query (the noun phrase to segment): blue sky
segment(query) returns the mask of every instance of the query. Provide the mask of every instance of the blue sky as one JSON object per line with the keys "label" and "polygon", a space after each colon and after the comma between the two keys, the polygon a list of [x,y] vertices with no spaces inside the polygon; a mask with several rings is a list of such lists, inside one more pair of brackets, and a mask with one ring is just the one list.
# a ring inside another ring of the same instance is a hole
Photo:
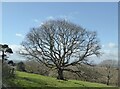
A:
{"label": "blue sky", "polygon": [[117,53],[117,49],[116,49],[118,42],[118,6],[117,2],[106,2],[100,3],[90,2],[82,3],[84,2],[70,3],[51,3],[45,3],[39,2],[35,3],[31,2],[32,3],[27,2],[21,3],[16,2],[16,3],[9,2],[7,3],[3,2],[2,5],[2,42],[0,42],[1,43],[6,43],[12,46],[13,47],[17,47],[22,41],[27,33],[28,31],[29,33],[30,28],[39,26],[42,22],[51,19],[60,18],[64,18],[87,29],[88,30],[97,31],[99,39],[104,51],[106,52],[110,51],[114,50],[116,54]]}

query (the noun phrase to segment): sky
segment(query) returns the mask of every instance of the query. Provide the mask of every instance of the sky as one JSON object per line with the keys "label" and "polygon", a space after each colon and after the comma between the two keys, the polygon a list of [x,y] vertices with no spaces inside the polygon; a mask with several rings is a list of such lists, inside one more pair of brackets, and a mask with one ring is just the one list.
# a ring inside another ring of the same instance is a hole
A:
{"label": "sky", "polygon": [[[31,28],[40,26],[44,21],[51,19],[57,19],[61,18],[66,19],[74,23],[79,25],[84,28],[91,31],[96,31],[102,47],[102,50],[104,53],[100,59],[100,60],[109,59],[113,59],[117,60],[118,58],[118,13],[118,6],[117,2],[70,2],[64,2],[62,3],[54,2],[11,2],[3,2],[2,5],[2,42],[0,39],[0,43],[6,43],[10,45],[10,47],[12,47],[14,51],[17,51],[20,47],[20,43],[24,40],[25,36],[29,31]],[[14,54],[12,58],[16,59],[17,59]]]}

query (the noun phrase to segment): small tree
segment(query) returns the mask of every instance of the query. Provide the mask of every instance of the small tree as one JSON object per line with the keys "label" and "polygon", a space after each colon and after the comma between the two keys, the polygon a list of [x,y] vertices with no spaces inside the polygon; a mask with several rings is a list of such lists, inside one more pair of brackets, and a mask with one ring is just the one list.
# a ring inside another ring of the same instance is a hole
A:
{"label": "small tree", "polygon": [[0,50],[2,53],[2,75],[3,79],[5,77],[10,77],[12,74],[10,72],[11,69],[10,68],[6,62],[7,58],[7,54],[5,53],[9,53],[12,54],[13,52],[11,48],[8,48],[10,47],[6,44],[2,45],[1,43],[0,45]]}
{"label": "small tree", "polygon": [[22,62],[17,63],[17,70],[22,71],[26,71],[25,68],[25,64],[21,61]]}
{"label": "small tree", "polygon": [[107,60],[103,60],[99,65],[103,67],[104,67],[105,71],[106,72],[104,76],[106,76],[106,84],[109,85],[110,84],[110,80],[111,80],[113,76],[113,71],[115,67],[116,69],[117,65],[117,61],[109,59]]}
{"label": "small tree", "polygon": [[99,41],[98,42],[96,32],[91,32],[84,29],[79,26],[65,20],[49,20],[51,21],[47,21],[38,28],[34,28],[27,34],[26,38],[22,43],[23,48],[24,46],[24,51],[20,52],[20,54],[25,55],[25,57],[32,59],[33,58],[37,61],[46,65],[47,67],[57,69],[58,73],[58,79],[64,79],[63,72],[64,71],[69,71],[74,72],[74,70],[70,69],[69,66],[74,66],[77,64],[83,63],[87,62],[87,57],[91,56],[92,55],[97,55],[97,56],[101,53],[99,52],[100,48]]}

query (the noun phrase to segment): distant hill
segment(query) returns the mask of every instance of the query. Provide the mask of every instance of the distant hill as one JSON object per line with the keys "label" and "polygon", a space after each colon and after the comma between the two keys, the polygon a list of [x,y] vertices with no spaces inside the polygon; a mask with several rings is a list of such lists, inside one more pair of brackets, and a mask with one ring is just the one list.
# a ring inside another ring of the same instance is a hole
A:
{"label": "distant hill", "polygon": [[118,67],[118,61],[117,60],[113,60],[109,59],[110,60],[104,60],[97,65],[101,66],[110,65],[112,67]]}

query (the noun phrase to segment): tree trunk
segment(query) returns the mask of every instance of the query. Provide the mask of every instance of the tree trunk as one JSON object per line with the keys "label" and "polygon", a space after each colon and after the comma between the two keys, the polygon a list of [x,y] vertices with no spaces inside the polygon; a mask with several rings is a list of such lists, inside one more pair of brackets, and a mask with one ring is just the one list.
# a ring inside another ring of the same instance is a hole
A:
{"label": "tree trunk", "polygon": [[4,61],[4,51],[2,51],[2,64]]}
{"label": "tree trunk", "polygon": [[63,74],[63,70],[62,69],[58,69],[58,75],[57,79],[64,80]]}
{"label": "tree trunk", "polygon": [[107,85],[109,85],[109,79],[107,82]]}
{"label": "tree trunk", "polygon": [[110,76],[108,75],[107,79],[108,77],[107,81],[107,85],[109,85],[110,80]]}

